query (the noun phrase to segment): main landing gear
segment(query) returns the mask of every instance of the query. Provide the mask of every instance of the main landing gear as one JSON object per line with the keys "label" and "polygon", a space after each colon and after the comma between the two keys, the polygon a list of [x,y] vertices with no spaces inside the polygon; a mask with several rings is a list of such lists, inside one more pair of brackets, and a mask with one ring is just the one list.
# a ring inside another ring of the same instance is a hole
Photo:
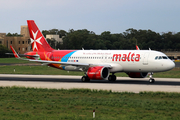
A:
{"label": "main landing gear", "polygon": [[88,76],[82,76],[81,81],[84,82],[89,82],[90,80]]}
{"label": "main landing gear", "polygon": [[113,72],[112,75],[109,75],[108,80],[111,81],[116,81],[116,77]]}
{"label": "main landing gear", "polygon": [[[90,78],[86,75],[84,76],[82,76],[81,81],[84,82],[89,82],[90,80]],[[111,81],[116,81],[116,77],[113,72],[112,75],[109,75],[108,80]]]}
{"label": "main landing gear", "polygon": [[155,81],[153,77],[153,72],[151,72],[149,78],[150,76],[149,83],[154,83]]}

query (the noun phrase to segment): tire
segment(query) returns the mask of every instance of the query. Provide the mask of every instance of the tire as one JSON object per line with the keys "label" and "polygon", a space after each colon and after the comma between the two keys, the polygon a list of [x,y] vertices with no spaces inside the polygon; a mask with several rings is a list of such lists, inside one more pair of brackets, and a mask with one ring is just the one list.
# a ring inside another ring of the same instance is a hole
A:
{"label": "tire", "polygon": [[149,79],[149,83],[154,83],[156,81],[153,79]]}
{"label": "tire", "polygon": [[112,81],[116,81],[116,76],[114,75],[112,75],[112,79],[113,77]]}
{"label": "tire", "polygon": [[83,82],[87,81],[86,80],[85,76],[82,76],[81,81]]}
{"label": "tire", "polygon": [[112,75],[109,75],[108,80],[111,81],[112,81]]}
{"label": "tire", "polygon": [[84,82],[89,82],[90,80],[88,76],[82,76],[81,81]]}
{"label": "tire", "polygon": [[116,81],[116,76],[114,75],[109,75],[108,80],[111,81]]}

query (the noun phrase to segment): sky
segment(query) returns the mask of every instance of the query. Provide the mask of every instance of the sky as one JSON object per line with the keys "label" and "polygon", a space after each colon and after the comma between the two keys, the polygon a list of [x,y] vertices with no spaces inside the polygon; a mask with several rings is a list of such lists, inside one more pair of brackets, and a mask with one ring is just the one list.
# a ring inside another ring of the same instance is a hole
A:
{"label": "sky", "polygon": [[21,25],[27,25],[27,20],[34,20],[37,25],[41,31],[44,30],[56,29],[68,31],[71,29],[77,30],[80,29],[86,29],[95,32],[96,34],[100,34],[105,31],[109,31],[112,33],[121,33],[125,32],[129,28],[146,30],[150,29],[151,30],[159,33],[168,32],[180,32],[180,0],[0,0],[0,33],[20,33],[20,29]]}

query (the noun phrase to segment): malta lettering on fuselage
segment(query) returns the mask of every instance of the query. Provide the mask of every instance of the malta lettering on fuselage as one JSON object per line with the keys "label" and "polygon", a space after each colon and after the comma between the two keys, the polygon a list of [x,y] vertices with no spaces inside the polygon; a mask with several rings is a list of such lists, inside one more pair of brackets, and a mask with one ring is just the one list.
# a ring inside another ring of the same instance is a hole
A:
{"label": "malta lettering on fuselage", "polygon": [[138,54],[132,53],[132,55],[130,51],[128,54],[113,54],[112,62],[113,61],[125,61],[123,62],[128,61],[129,62],[130,61],[134,62],[134,61],[138,62],[140,59],[140,54]]}

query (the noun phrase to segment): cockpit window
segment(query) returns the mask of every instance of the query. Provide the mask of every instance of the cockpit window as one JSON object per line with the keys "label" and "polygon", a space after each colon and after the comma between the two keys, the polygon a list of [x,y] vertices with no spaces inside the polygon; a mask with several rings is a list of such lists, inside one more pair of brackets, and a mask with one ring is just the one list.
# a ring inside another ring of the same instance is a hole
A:
{"label": "cockpit window", "polygon": [[162,59],[162,56],[159,56],[159,59]]}
{"label": "cockpit window", "polygon": [[156,55],[155,60],[157,60],[160,59],[158,60],[163,59],[168,59],[168,57],[166,56],[157,56]]}
{"label": "cockpit window", "polygon": [[169,59],[165,56],[162,56],[163,59]]}

